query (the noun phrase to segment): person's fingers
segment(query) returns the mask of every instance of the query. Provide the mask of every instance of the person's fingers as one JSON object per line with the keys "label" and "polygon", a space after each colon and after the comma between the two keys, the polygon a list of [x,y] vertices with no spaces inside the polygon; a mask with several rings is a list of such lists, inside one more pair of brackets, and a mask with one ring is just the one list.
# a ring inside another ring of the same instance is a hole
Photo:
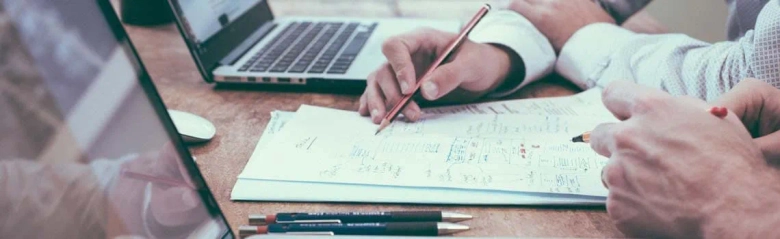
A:
{"label": "person's fingers", "polygon": [[606,166],[602,168],[601,173],[601,181],[603,186],[607,189],[609,189],[609,187],[606,182],[605,173]]}
{"label": "person's fingers", "polygon": [[397,103],[402,97],[402,93],[401,93],[396,79],[389,64],[384,64],[373,76],[373,81],[378,85],[386,100],[385,105],[388,109]]}
{"label": "person's fingers", "polygon": [[775,164],[780,165],[780,131],[779,131],[754,139],[755,143],[758,145],[767,161],[769,161]]}
{"label": "person's fingers", "polygon": [[728,92],[715,101],[716,104],[727,108],[734,114],[754,137],[760,137],[774,132],[780,129],[780,99],[780,90],[775,89],[772,85],[762,81],[748,78],[742,81]]}
{"label": "person's fingers", "polygon": [[597,153],[601,155],[606,157],[610,157],[615,149],[614,134],[616,123],[605,123],[597,126],[590,134],[590,145],[593,150]]}
{"label": "person's fingers", "polygon": [[473,77],[470,73],[472,72],[468,67],[464,65],[466,61],[455,61],[444,65],[443,65],[434,70],[432,74],[426,79],[422,79],[423,82],[421,88],[421,92],[423,97],[428,100],[436,100],[456,89],[466,78]]}
{"label": "person's fingers", "polygon": [[607,163],[602,170],[602,181],[603,185],[606,188],[611,190],[617,188],[624,188],[626,183],[625,172],[619,157],[611,157]]}
{"label": "person's fingers", "polygon": [[384,96],[376,83],[370,80],[366,88],[365,95],[366,93],[366,100],[369,114],[373,122],[379,124],[381,120],[385,113],[385,100]]}
{"label": "person's fingers", "polygon": [[392,68],[400,86],[400,88],[405,94],[412,90],[412,88],[416,81],[416,76],[413,62],[411,56],[417,49],[419,45],[415,40],[408,40],[400,36],[390,38],[383,43],[382,50]]}
{"label": "person's fingers", "polygon": [[359,100],[359,104],[358,113],[362,116],[368,116],[369,114],[369,112],[366,101],[366,93],[365,93],[363,94],[362,94]]}
{"label": "person's fingers", "polygon": [[419,120],[422,113],[420,108],[416,102],[412,101],[407,104],[407,105],[402,112],[405,118],[409,121],[415,121]]}
{"label": "person's fingers", "polygon": [[534,7],[526,0],[514,0],[510,5],[510,9],[526,17],[527,18],[531,18],[532,15],[535,14]]}
{"label": "person's fingers", "polygon": [[634,114],[642,114],[650,111],[660,105],[667,103],[667,99],[672,97],[656,89],[634,83],[630,81],[614,81],[604,88],[602,94],[602,100],[606,108],[616,117],[621,120],[629,119]]}
{"label": "person's fingers", "polygon": [[391,67],[393,73],[398,81],[399,86],[403,94],[409,94],[413,93],[415,85],[417,81],[417,70],[412,59],[412,55],[420,50],[432,54],[436,53],[436,49],[445,47],[448,43],[446,39],[449,39],[451,34],[436,30],[426,28],[389,38],[383,44],[382,51]]}
{"label": "person's fingers", "polygon": [[[758,121],[758,115],[761,109],[763,102],[762,94],[757,94],[756,89],[766,83],[753,79],[745,79],[719,98],[714,103],[719,106],[725,107],[735,114],[749,130],[753,129]],[[768,88],[772,86],[767,84]]]}
{"label": "person's fingers", "polygon": [[[390,65],[386,64],[383,68],[387,69],[379,71],[375,74],[375,80],[379,86],[386,100],[385,103],[386,109],[390,110],[404,97],[400,91],[397,81],[394,74],[392,74]],[[407,119],[411,121],[416,121],[420,114],[420,109],[415,102],[409,102],[409,104],[401,111]]]}

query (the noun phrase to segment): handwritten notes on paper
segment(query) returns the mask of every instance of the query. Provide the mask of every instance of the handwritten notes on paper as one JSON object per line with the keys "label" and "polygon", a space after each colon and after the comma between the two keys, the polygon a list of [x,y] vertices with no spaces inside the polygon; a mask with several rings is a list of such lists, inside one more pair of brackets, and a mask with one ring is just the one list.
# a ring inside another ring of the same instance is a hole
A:
{"label": "handwritten notes on paper", "polygon": [[564,116],[604,116],[609,114],[600,102],[600,96],[601,92],[597,90],[589,90],[572,96],[562,97],[539,98],[512,100],[474,104],[442,107],[423,109],[424,112],[430,114],[506,114],[529,115]]}
{"label": "handwritten notes on paper", "polygon": [[[397,121],[375,137],[376,125],[352,112],[303,105],[266,146],[263,158],[253,158],[240,177],[273,180],[387,185],[419,187],[435,187],[558,193],[605,196],[606,192],[600,184],[600,168],[606,163],[606,159],[597,155],[585,144],[574,144],[568,141],[572,136],[591,129],[600,123],[615,120],[595,107],[588,107],[586,101],[565,105],[583,104],[570,110],[577,116],[548,114],[543,108],[523,114],[518,110],[506,114],[456,113],[426,112],[423,120],[413,123]],[[512,109],[534,109],[522,105],[529,102],[508,104]],[[588,108],[586,117],[576,110]],[[475,109],[485,109],[484,103]],[[546,102],[533,102],[538,105]]]}

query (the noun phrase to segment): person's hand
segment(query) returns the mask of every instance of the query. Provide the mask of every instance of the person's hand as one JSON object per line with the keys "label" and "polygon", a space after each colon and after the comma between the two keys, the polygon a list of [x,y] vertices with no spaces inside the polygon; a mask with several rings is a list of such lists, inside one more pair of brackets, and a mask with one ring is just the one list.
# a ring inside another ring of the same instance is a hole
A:
{"label": "person's hand", "polygon": [[[158,237],[182,237],[189,234],[202,223],[211,219],[205,207],[202,203],[195,185],[191,180],[182,160],[173,144],[167,142],[159,151],[147,153],[124,163],[116,186],[112,194],[112,200],[125,219],[137,219],[124,222],[130,227],[132,232],[143,232],[148,231]],[[152,178],[138,178],[139,174]],[[145,198],[149,197],[148,203]]]}
{"label": "person's hand", "polygon": [[771,85],[762,81],[754,79],[745,79],[739,83],[727,93],[717,100],[718,104],[727,108],[738,116],[744,125],[755,139],[754,141],[762,151],[766,159],[776,164],[780,164],[780,90],[775,88]]}
{"label": "person's hand", "polygon": [[591,146],[597,153],[610,158],[602,173],[602,179],[609,191],[605,207],[619,230],[632,237],[695,238],[716,236],[728,238],[749,236],[770,237],[759,233],[772,233],[777,222],[778,198],[780,198],[780,177],[775,169],[768,166],[761,153],[748,131],[740,125],[738,118],[733,113],[722,119],[709,113],[710,106],[700,100],[687,97],[673,97],[663,92],[624,81],[618,81],[609,85],[603,92],[603,103],[622,122],[599,125],[591,134]]}
{"label": "person's hand", "polygon": [[[446,50],[447,45],[456,38],[456,34],[430,29],[422,29],[388,39],[383,45],[382,50],[388,61],[368,77],[367,87],[361,98],[358,112],[364,116],[370,115],[374,123],[379,123],[387,112],[405,95],[414,93],[414,87],[433,61]],[[465,101],[479,97],[499,86],[507,76],[510,71],[511,65],[509,53],[499,47],[488,44],[480,44],[467,40],[460,47],[456,54],[450,56],[449,62],[438,67],[428,79],[420,79],[425,81],[420,89],[422,97],[427,100],[438,100],[445,96]],[[421,113],[420,107],[414,102],[410,102],[402,112],[407,120],[414,121],[418,119]],[[456,89],[458,94],[452,94]]]}
{"label": "person's hand", "polygon": [[598,5],[591,0],[515,0],[509,5],[509,9],[519,13],[528,19],[541,32],[548,38],[556,52],[559,52],[571,36],[578,30],[590,24],[602,22],[615,24],[615,20],[609,15]]}

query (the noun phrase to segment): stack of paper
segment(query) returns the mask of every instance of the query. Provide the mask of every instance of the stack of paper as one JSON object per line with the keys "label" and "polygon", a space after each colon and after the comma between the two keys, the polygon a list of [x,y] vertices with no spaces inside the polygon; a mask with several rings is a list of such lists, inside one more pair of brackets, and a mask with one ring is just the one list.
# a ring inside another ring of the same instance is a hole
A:
{"label": "stack of paper", "polygon": [[571,143],[570,137],[592,129],[598,124],[617,120],[601,105],[600,92],[591,90],[573,96],[565,97],[519,100],[426,109],[421,122],[409,123],[398,120],[378,135],[374,135],[377,126],[355,112],[303,105],[295,113],[276,111],[234,188],[231,196],[232,200],[271,201],[425,203],[448,204],[603,204],[607,192],[600,183],[600,170],[607,160],[593,152],[588,145]]}

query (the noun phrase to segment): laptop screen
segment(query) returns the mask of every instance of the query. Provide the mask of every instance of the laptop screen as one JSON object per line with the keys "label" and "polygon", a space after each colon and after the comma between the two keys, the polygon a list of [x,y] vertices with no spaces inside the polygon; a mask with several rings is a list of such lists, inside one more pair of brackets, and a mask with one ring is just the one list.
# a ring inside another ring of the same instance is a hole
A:
{"label": "laptop screen", "polygon": [[198,42],[204,42],[236,19],[262,0],[246,0],[238,1],[216,0],[180,0],[178,1],[183,17],[183,22],[187,27],[192,38]]}
{"label": "laptop screen", "polygon": [[108,1],[81,0],[59,1],[35,0],[5,0],[0,3],[0,117],[0,212],[0,238],[114,238],[121,236],[148,238],[222,238],[228,228],[186,149],[181,144],[148,77],[131,47]]}

